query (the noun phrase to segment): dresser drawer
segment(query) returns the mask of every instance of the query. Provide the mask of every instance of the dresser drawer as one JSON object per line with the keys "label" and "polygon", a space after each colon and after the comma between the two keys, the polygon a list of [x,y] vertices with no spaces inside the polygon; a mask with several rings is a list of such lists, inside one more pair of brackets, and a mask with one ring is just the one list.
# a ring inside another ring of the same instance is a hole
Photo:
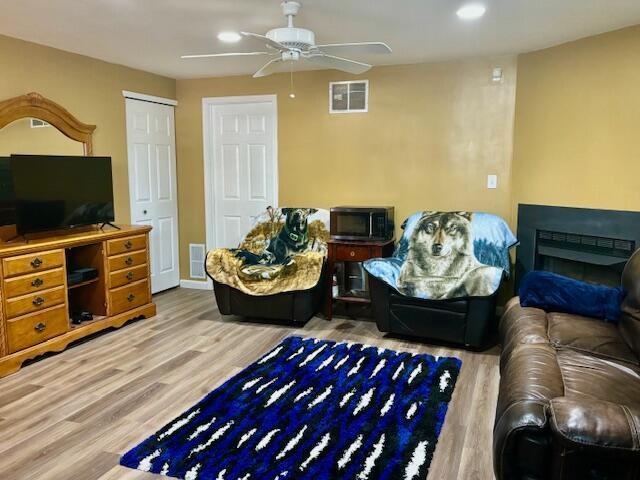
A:
{"label": "dresser drawer", "polygon": [[9,299],[27,294],[64,285],[64,271],[61,267],[55,269],[21,276],[8,279],[5,282],[5,295]]}
{"label": "dresser drawer", "polygon": [[5,278],[46,270],[62,266],[64,262],[64,255],[62,250],[50,251],[7,258],[3,260],[3,270]]}
{"label": "dresser drawer", "polygon": [[36,345],[56,336],[66,333],[69,326],[67,314],[65,306],[60,306],[36,313],[24,316],[7,322],[7,341],[9,353],[13,353],[26,348]]}
{"label": "dresser drawer", "polygon": [[366,260],[370,258],[370,248],[367,246],[341,245],[336,245],[336,252],[335,261],[362,261]]}
{"label": "dresser drawer", "polygon": [[110,288],[115,288],[135,282],[142,280],[147,279],[148,275],[148,268],[146,264],[143,265],[110,273],[110,282],[109,284]]}
{"label": "dresser drawer", "polygon": [[111,240],[107,241],[107,254],[110,256],[116,255],[132,251],[142,250],[147,248],[147,239],[146,235],[138,235],[140,236],[135,236]]}
{"label": "dresser drawer", "polygon": [[6,312],[7,318],[12,318],[16,317],[65,303],[66,290],[64,286],[38,292],[6,300]]}
{"label": "dresser drawer", "polygon": [[141,251],[133,252],[129,254],[123,254],[115,256],[109,257],[108,261],[109,267],[110,272],[112,272],[124,269],[129,269],[136,266],[142,265],[147,263],[147,253],[146,249]]}
{"label": "dresser drawer", "polygon": [[115,315],[146,304],[150,302],[148,280],[144,280],[111,290],[109,297],[109,307],[110,315]]}

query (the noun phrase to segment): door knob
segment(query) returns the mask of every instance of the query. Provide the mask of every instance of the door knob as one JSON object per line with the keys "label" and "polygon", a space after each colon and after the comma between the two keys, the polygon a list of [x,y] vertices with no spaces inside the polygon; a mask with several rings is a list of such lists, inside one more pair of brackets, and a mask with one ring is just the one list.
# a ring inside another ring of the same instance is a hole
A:
{"label": "door knob", "polygon": [[146,215],[147,214],[147,210],[143,210],[143,214]]}

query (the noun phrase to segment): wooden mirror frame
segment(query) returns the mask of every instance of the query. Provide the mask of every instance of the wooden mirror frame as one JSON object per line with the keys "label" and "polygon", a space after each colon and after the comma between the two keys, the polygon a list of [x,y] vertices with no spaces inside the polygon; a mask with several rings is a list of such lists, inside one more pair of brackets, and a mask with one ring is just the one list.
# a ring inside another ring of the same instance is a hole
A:
{"label": "wooden mirror frame", "polygon": [[56,128],[67,137],[83,144],[85,156],[93,155],[92,135],[97,126],[81,122],[63,107],[56,103],[35,92],[31,92],[25,95],[19,96],[0,102],[0,129],[13,122],[25,118],[35,118],[45,121]]}

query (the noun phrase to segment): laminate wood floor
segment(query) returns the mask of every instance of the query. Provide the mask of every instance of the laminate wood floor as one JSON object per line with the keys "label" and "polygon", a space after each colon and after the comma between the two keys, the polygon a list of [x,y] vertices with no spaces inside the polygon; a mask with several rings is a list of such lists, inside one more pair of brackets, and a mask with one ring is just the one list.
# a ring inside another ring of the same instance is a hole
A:
{"label": "laminate wood floor", "polygon": [[122,454],[198,401],[204,395],[244,368],[289,335],[295,334],[341,341],[348,340],[405,351],[456,356],[464,362],[429,473],[428,480],[461,479],[492,479],[491,444],[498,385],[498,349],[476,353],[391,338],[379,332],[373,322],[335,318],[330,322],[315,317],[303,328],[243,322],[234,317],[220,317],[211,292],[177,289],[155,296],[159,315],[105,334],[25,367],[20,372],[0,380],[0,480],[95,480],[157,480],[157,476],[120,467],[117,462]]}

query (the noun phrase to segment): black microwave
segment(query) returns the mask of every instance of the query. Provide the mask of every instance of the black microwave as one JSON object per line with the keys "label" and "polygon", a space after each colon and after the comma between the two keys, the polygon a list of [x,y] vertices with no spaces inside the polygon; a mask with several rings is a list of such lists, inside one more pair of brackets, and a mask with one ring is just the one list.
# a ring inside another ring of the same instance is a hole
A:
{"label": "black microwave", "polygon": [[343,206],[331,208],[330,214],[330,231],[332,239],[341,240],[383,241],[392,239],[394,234],[394,207],[362,207]]}

